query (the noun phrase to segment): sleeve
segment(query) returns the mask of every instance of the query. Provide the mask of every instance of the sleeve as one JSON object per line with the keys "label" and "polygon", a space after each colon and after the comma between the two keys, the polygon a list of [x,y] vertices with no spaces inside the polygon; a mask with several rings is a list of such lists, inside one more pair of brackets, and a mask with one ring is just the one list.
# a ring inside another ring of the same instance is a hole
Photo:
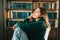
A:
{"label": "sleeve", "polygon": [[41,30],[46,30],[46,23],[43,21],[40,22],[39,20],[38,22],[26,23],[24,23],[20,25],[21,27],[20,28],[24,30],[36,30],[34,29],[38,30],[43,29]]}
{"label": "sleeve", "polygon": [[46,23],[43,21],[37,21],[39,22],[34,22],[29,24],[31,29],[32,28],[35,29],[33,28],[38,29],[46,29]]}
{"label": "sleeve", "polygon": [[29,19],[30,18],[26,18],[23,22],[25,23],[28,22],[26,23],[30,22]]}
{"label": "sleeve", "polygon": [[13,26],[16,26],[16,28],[20,26],[17,26],[22,23],[18,22]]}
{"label": "sleeve", "polygon": [[30,22],[28,18],[27,18],[22,22],[18,22],[13,26],[19,27],[23,25],[29,24],[29,22]]}

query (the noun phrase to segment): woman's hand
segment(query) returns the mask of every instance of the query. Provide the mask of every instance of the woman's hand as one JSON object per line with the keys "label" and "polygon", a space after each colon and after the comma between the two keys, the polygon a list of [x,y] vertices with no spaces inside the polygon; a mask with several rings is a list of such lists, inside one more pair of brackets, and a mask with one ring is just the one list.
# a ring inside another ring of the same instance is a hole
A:
{"label": "woman's hand", "polygon": [[14,31],[16,28],[15,24],[12,28]]}

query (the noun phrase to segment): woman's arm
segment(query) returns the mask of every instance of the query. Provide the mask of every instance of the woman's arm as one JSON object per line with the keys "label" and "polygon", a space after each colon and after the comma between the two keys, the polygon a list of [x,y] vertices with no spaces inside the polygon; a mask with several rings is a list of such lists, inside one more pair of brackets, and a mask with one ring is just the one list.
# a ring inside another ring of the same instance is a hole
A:
{"label": "woman's arm", "polygon": [[11,28],[14,30],[18,27],[20,27],[20,24],[27,23],[29,23],[29,18],[27,18],[21,23],[22,22],[18,22]]}
{"label": "woman's arm", "polygon": [[[24,23],[29,23],[33,21],[32,15],[34,14],[31,14],[30,16],[23,21],[22,24]],[[18,22],[11,28],[14,30],[17,28],[15,27],[20,27],[18,25],[22,23],[19,22]],[[34,21],[35,21],[35,20],[34,19]]]}

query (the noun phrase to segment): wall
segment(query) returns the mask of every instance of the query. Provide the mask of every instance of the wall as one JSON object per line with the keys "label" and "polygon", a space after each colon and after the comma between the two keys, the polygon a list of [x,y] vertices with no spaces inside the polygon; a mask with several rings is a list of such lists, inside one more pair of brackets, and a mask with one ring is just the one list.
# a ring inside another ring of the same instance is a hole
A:
{"label": "wall", "polygon": [[0,40],[3,40],[4,36],[3,35],[3,25],[4,27],[3,22],[3,0],[0,0]]}
{"label": "wall", "polygon": [[[59,2],[59,15],[58,14],[59,18],[58,18],[59,20],[58,20],[58,40],[60,40],[60,2]],[[59,0],[60,1],[60,0]]]}

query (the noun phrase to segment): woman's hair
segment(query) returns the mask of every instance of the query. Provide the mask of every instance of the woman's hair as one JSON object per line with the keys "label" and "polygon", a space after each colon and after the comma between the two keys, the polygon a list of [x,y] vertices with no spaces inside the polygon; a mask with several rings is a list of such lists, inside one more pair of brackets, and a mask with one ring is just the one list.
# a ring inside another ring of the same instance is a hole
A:
{"label": "woman's hair", "polygon": [[[46,15],[47,13],[47,9],[40,7],[38,7],[40,10],[41,15]],[[36,9],[38,8],[34,9],[33,8],[32,14]]]}
{"label": "woman's hair", "polygon": [[[51,27],[48,19],[47,13],[47,9],[40,7],[38,7],[40,10],[41,15],[45,20],[48,27]],[[33,13],[35,10],[37,9],[33,9]]]}
{"label": "woman's hair", "polygon": [[40,10],[41,15],[46,15],[47,13],[47,9],[40,7],[38,7]]}

